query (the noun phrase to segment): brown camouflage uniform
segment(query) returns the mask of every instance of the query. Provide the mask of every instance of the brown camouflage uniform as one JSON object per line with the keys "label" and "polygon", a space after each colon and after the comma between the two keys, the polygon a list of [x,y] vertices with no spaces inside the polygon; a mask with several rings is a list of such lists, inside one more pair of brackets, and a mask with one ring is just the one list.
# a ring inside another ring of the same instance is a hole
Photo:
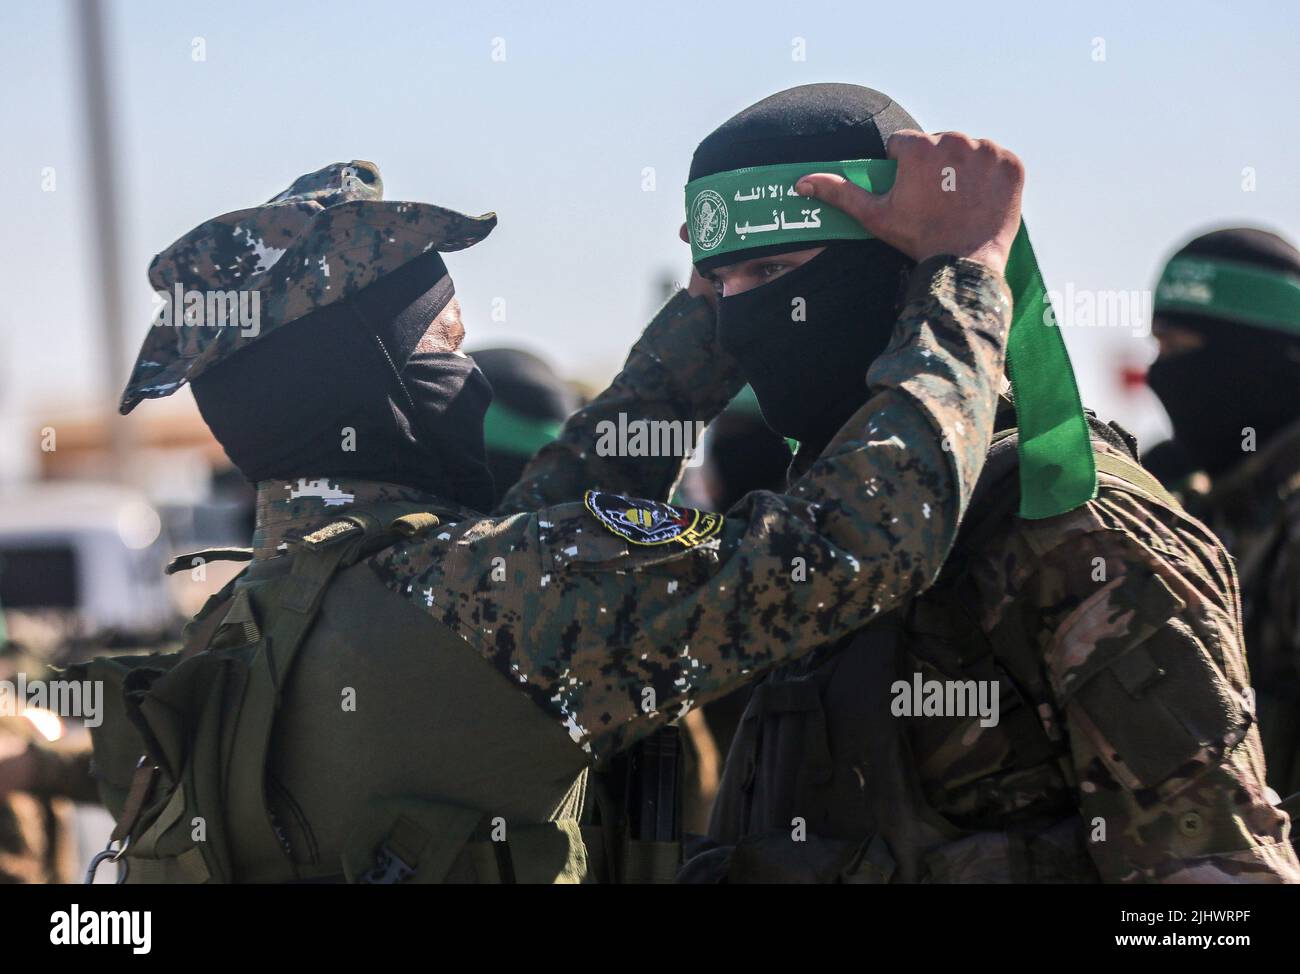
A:
{"label": "brown camouflage uniform", "polygon": [[[1105,881],[1219,882],[1300,880],[1286,815],[1269,805],[1259,733],[1245,692],[1250,682],[1242,644],[1238,584],[1231,560],[1213,533],[1191,517],[1103,472],[1097,499],[1070,513],[1039,522],[1008,517],[973,559],[964,591],[974,621],[994,646],[1026,649],[1040,660],[1035,672],[1019,674],[1021,695],[1039,714],[1048,737],[1064,746],[1069,757],[1026,770],[1013,767],[1005,721],[986,729],[977,718],[912,718],[909,736],[927,798],[948,820],[977,828],[1077,807],[1089,834],[1088,850]],[[914,662],[922,673],[942,665],[943,654]],[[922,606],[951,594],[938,588],[916,600]]]}
{"label": "brown camouflage uniform", "polygon": [[1244,630],[1270,784],[1283,799],[1300,791],[1300,424],[1278,434],[1258,452],[1214,483],[1209,491],[1187,492],[1186,504],[1218,533],[1236,560],[1241,586]]}

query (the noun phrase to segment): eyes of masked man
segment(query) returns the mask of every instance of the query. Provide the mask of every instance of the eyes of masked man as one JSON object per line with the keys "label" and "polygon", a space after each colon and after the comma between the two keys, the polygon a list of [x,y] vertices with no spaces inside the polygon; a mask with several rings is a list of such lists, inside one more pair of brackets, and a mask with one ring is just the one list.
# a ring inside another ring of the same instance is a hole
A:
{"label": "eyes of masked man", "polygon": [[886,349],[900,310],[908,276],[915,263],[879,240],[832,242],[819,248],[769,256],[714,268],[709,274],[719,287],[718,336],[720,345],[738,362],[757,399],[764,418],[775,432],[795,440],[815,455],[868,398],[865,376],[870,365]]}

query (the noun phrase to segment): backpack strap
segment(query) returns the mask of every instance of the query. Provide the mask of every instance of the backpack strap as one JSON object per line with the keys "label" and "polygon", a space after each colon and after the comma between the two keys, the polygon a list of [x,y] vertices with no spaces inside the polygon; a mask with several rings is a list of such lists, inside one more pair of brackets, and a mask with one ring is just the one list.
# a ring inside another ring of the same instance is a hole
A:
{"label": "backpack strap", "polygon": [[[1014,511],[1019,505],[1018,456],[1018,429],[1008,428],[995,433],[983,469],[974,489],[953,548],[953,554],[978,550],[1000,527],[1008,513]],[[1180,512],[1184,507],[1136,460],[1136,446],[1130,435],[1114,424],[1105,425],[1090,415],[1088,419],[1093,442],[1096,469],[1121,481],[1124,488]],[[1108,450],[1101,447],[1102,442],[1116,449]]]}
{"label": "backpack strap", "polygon": [[967,506],[953,549],[953,555],[980,549],[1001,526],[1007,516],[1012,516],[1019,506],[1018,455],[1018,431],[1013,428],[995,433],[982,470]]}
{"label": "backpack strap", "polygon": [[1156,478],[1136,462],[1116,453],[1096,451],[1096,469],[1120,480],[1128,487],[1138,493],[1143,494],[1176,511],[1183,511],[1182,506],[1172,494],[1163,487]]}

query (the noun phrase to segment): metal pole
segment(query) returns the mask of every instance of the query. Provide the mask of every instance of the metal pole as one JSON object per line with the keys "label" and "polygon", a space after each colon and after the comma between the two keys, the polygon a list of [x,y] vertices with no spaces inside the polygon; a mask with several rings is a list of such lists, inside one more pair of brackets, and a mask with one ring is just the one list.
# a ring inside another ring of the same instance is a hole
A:
{"label": "metal pole", "polygon": [[94,220],[96,311],[103,326],[103,377],[108,387],[108,424],[111,480],[124,480],[129,469],[129,426],[117,414],[117,397],[124,384],[123,366],[127,349],[120,274],[119,217],[111,109],[112,99],[105,44],[104,4],[97,0],[77,0],[73,10],[81,58],[85,128],[88,136],[88,177]]}

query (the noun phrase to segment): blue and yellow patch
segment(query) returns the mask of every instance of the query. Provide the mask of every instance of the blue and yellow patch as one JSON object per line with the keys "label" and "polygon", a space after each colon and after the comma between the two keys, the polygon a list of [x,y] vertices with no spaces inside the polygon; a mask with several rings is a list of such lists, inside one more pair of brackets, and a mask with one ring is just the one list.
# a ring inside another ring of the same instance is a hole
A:
{"label": "blue and yellow patch", "polygon": [[608,530],[633,544],[650,546],[676,542],[686,547],[693,547],[718,534],[725,520],[721,514],[680,507],[649,500],[628,497],[601,491],[589,490],[584,495],[584,505]]}

